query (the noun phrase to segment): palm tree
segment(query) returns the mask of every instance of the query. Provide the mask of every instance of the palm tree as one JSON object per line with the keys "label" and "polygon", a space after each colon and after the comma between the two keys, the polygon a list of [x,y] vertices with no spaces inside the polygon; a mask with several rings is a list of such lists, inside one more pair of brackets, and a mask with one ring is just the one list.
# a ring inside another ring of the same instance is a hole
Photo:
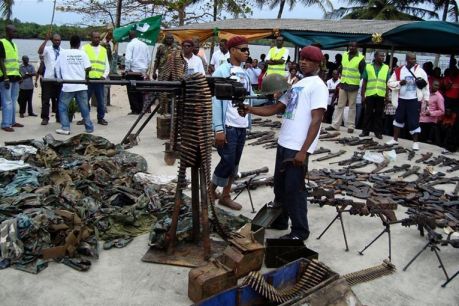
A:
{"label": "palm tree", "polygon": [[6,18],[6,21],[10,21],[11,19],[12,13],[12,9],[14,4],[14,0],[2,0],[2,2],[0,4],[0,14],[1,16]]}
{"label": "palm tree", "polygon": [[458,21],[458,17],[459,13],[458,2],[454,0],[432,0],[434,7],[435,10],[439,10],[443,9],[442,17],[442,21],[446,21],[448,16],[453,19],[457,24]]}
{"label": "palm tree", "polygon": [[422,20],[423,17],[438,17],[437,12],[416,6],[423,3],[426,1],[420,0],[347,0],[349,4],[354,6],[346,7],[341,7],[332,11],[326,15],[326,18],[360,19],[375,20]]}
{"label": "palm tree", "polygon": [[286,3],[289,7],[291,11],[297,3],[300,3],[306,6],[309,6],[318,5],[324,13],[327,13],[327,8],[333,10],[333,6],[330,0],[321,1],[319,0],[301,0],[297,1],[293,0],[255,0],[256,3],[261,9],[266,3],[272,11],[275,7],[279,5],[279,9],[277,19],[281,19],[284,9]]}

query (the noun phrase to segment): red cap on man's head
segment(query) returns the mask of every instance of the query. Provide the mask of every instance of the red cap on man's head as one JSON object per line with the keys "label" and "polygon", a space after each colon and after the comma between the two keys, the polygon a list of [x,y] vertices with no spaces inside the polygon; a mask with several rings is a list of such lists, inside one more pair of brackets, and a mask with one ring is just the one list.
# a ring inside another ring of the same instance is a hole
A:
{"label": "red cap on man's head", "polygon": [[248,40],[243,36],[235,36],[233,37],[227,41],[226,45],[228,50],[233,47],[240,46],[238,45],[248,44]]}
{"label": "red cap on man's head", "polygon": [[303,48],[300,53],[300,58],[303,59],[307,59],[316,62],[321,62],[323,58],[323,55],[321,49],[317,47],[313,46],[307,46]]}

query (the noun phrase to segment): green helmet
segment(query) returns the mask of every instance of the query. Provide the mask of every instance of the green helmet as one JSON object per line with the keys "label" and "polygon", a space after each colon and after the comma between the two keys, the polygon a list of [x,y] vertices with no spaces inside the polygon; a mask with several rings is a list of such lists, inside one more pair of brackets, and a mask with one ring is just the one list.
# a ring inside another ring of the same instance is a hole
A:
{"label": "green helmet", "polygon": [[267,95],[276,93],[277,92],[283,92],[289,89],[290,85],[288,84],[287,79],[286,77],[279,74],[269,74],[263,78],[261,88],[261,94]]}

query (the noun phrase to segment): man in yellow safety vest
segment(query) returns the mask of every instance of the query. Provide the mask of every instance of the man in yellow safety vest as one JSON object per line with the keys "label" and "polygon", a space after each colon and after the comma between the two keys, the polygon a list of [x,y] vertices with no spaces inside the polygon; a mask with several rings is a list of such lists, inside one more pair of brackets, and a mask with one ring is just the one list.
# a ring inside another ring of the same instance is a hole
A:
{"label": "man in yellow safety vest", "polygon": [[364,110],[363,130],[359,137],[367,137],[372,128],[377,139],[382,139],[383,125],[383,120],[384,104],[387,92],[387,81],[389,78],[389,69],[388,65],[384,64],[385,56],[385,52],[377,50],[374,54],[374,59],[372,64],[367,64],[362,79],[363,79],[361,91],[362,100],[364,104]]}
{"label": "man in yellow safety vest", "polygon": [[285,65],[289,55],[289,52],[287,48],[283,47],[284,41],[283,36],[276,37],[276,46],[271,48],[266,58],[266,64],[268,64],[266,75],[273,74],[279,74],[286,77],[286,72]]}
{"label": "man in yellow safety vest", "polygon": [[[91,34],[91,43],[83,46],[83,50],[87,55],[91,63],[91,69],[89,73],[89,79],[92,80],[106,79],[109,73],[110,69],[106,48],[100,45],[101,38],[99,31],[93,31]],[[94,93],[97,103],[97,123],[103,125],[107,125],[108,123],[104,118],[106,110],[104,88],[104,84],[88,84],[88,100],[90,100]],[[85,121],[82,120],[76,123],[81,126]]]}
{"label": "man in yellow safety vest", "polygon": [[343,120],[344,109],[347,103],[349,107],[348,118],[348,133],[353,133],[355,125],[356,109],[356,100],[360,84],[361,76],[365,68],[365,57],[357,51],[357,42],[351,42],[349,45],[349,51],[343,54],[342,63],[342,68],[338,102],[337,106],[334,111],[332,124],[325,130],[338,130]]}
{"label": "man in yellow safety vest", "polygon": [[14,132],[14,127],[23,127],[23,125],[15,121],[15,107],[19,92],[19,82],[21,78],[19,67],[19,54],[17,46],[12,40],[15,36],[16,30],[13,25],[7,25],[5,31],[7,37],[0,40],[0,91],[2,107],[2,113],[1,130],[8,132]]}

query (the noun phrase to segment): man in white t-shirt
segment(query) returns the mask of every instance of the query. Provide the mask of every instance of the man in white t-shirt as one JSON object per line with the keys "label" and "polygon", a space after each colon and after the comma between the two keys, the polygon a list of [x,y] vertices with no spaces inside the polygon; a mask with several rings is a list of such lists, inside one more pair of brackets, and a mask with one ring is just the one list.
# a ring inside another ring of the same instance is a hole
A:
{"label": "man in white t-shirt", "polygon": [[333,70],[331,74],[332,78],[328,79],[326,83],[327,87],[329,91],[329,97],[327,105],[327,110],[325,116],[325,122],[327,123],[331,123],[334,110],[334,107],[337,101],[338,96],[338,92],[337,87],[339,85],[340,81],[339,77],[339,73],[337,70]]}
{"label": "man in white t-shirt", "polygon": [[[124,73],[127,80],[145,80],[147,77],[147,70],[150,63],[150,52],[147,44],[136,38],[136,31],[132,29],[129,33],[129,38],[130,40],[126,47],[125,65],[125,69]],[[128,115],[137,115],[142,112],[144,104],[144,93],[136,89],[135,86],[127,85],[127,93],[131,111]]]}
{"label": "man in white t-shirt", "polygon": [[226,39],[222,39],[219,43],[219,50],[215,51],[212,56],[211,59],[208,69],[209,74],[211,74],[222,64],[227,62],[230,57],[230,54],[226,45],[227,44],[227,40]]}
{"label": "man in white t-shirt", "polygon": [[[413,139],[412,150],[419,150],[418,136],[421,131],[419,123],[420,113],[420,107],[421,103],[428,103],[430,96],[427,74],[420,66],[416,64],[416,53],[409,52],[406,56],[406,65],[399,67],[395,69],[387,84],[392,91],[392,103],[397,105],[396,112],[393,123],[394,127],[394,132],[393,139],[386,143],[390,145],[398,144],[398,139],[401,129],[406,125]],[[425,82],[425,86],[419,89],[416,84],[416,78],[422,78]]]}
{"label": "man in white t-shirt", "polygon": [[[61,92],[62,84],[47,82],[41,84],[41,94],[42,92],[41,101],[42,105],[41,116],[42,120],[41,125],[47,125],[49,120],[50,114],[50,105],[49,100],[51,99],[52,102],[51,105],[52,112],[56,112],[56,119],[58,123],[59,121],[58,102],[59,96]],[[61,38],[59,34],[54,34],[51,39],[52,45],[50,46],[45,46],[49,40],[49,34],[47,34],[44,42],[40,46],[38,50],[38,55],[43,56],[43,60],[45,68],[44,78],[55,78],[55,63],[59,57],[60,53],[63,50],[60,46],[61,42]]]}
{"label": "man in white t-shirt", "polygon": [[[71,37],[70,42],[71,49],[65,50],[62,51],[56,63],[55,68],[57,77],[66,80],[84,80],[88,78],[88,74],[91,69],[91,63],[88,57],[84,51],[80,50],[79,51],[81,40],[79,36],[75,35]],[[70,135],[70,124],[68,116],[68,110],[70,101],[75,98],[81,112],[86,130],[87,133],[92,133],[94,129],[89,114],[87,92],[88,87],[84,84],[65,84],[63,85],[58,107],[61,121],[61,128],[55,131],[59,134]]]}
{"label": "man in white t-shirt", "polygon": [[308,156],[314,152],[318,142],[321,122],[327,106],[328,92],[327,86],[317,74],[323,56],[321,50],[314,46],[303,47],[300,53],[300,67],[305,77],[295,84],[279,100],[276,104],[260,107],[245,106],[238,111],[242,115],[250,113],[262,116],[269,116],[279,113],[284,113],[278,140],[274,178],[274,184],[275,202],[281,205],[283,212],[273,223],[270,228],[284,230],[288,228],[288,219],[291,219],[291,232],[280,239],[291,239],[306,240],[309,235],[309,229],[307,217],[307,193],[305,187],[304,180],[307,170]]}
{"label": "man in white t-shirt", "polygon": [[192,40],[190,39],[185,39],[182,43],[182,53],[184,58],[187,63],[187,68],[186,75],[190,75],[194,73],[201,73],[205,76],[205,72],[202,60],[199,56],[193,54],[194,44]]}
{"label": "man in white t-shirt", "polygon": [[249,57],[245,63],[245,67],[244,68],[246,72],[249,77],[251,85],[253,90],[257,90],[258,88],[258,78],[261,73],[261,69],[258,68],[257,65],[254,65],[252,58]]}

